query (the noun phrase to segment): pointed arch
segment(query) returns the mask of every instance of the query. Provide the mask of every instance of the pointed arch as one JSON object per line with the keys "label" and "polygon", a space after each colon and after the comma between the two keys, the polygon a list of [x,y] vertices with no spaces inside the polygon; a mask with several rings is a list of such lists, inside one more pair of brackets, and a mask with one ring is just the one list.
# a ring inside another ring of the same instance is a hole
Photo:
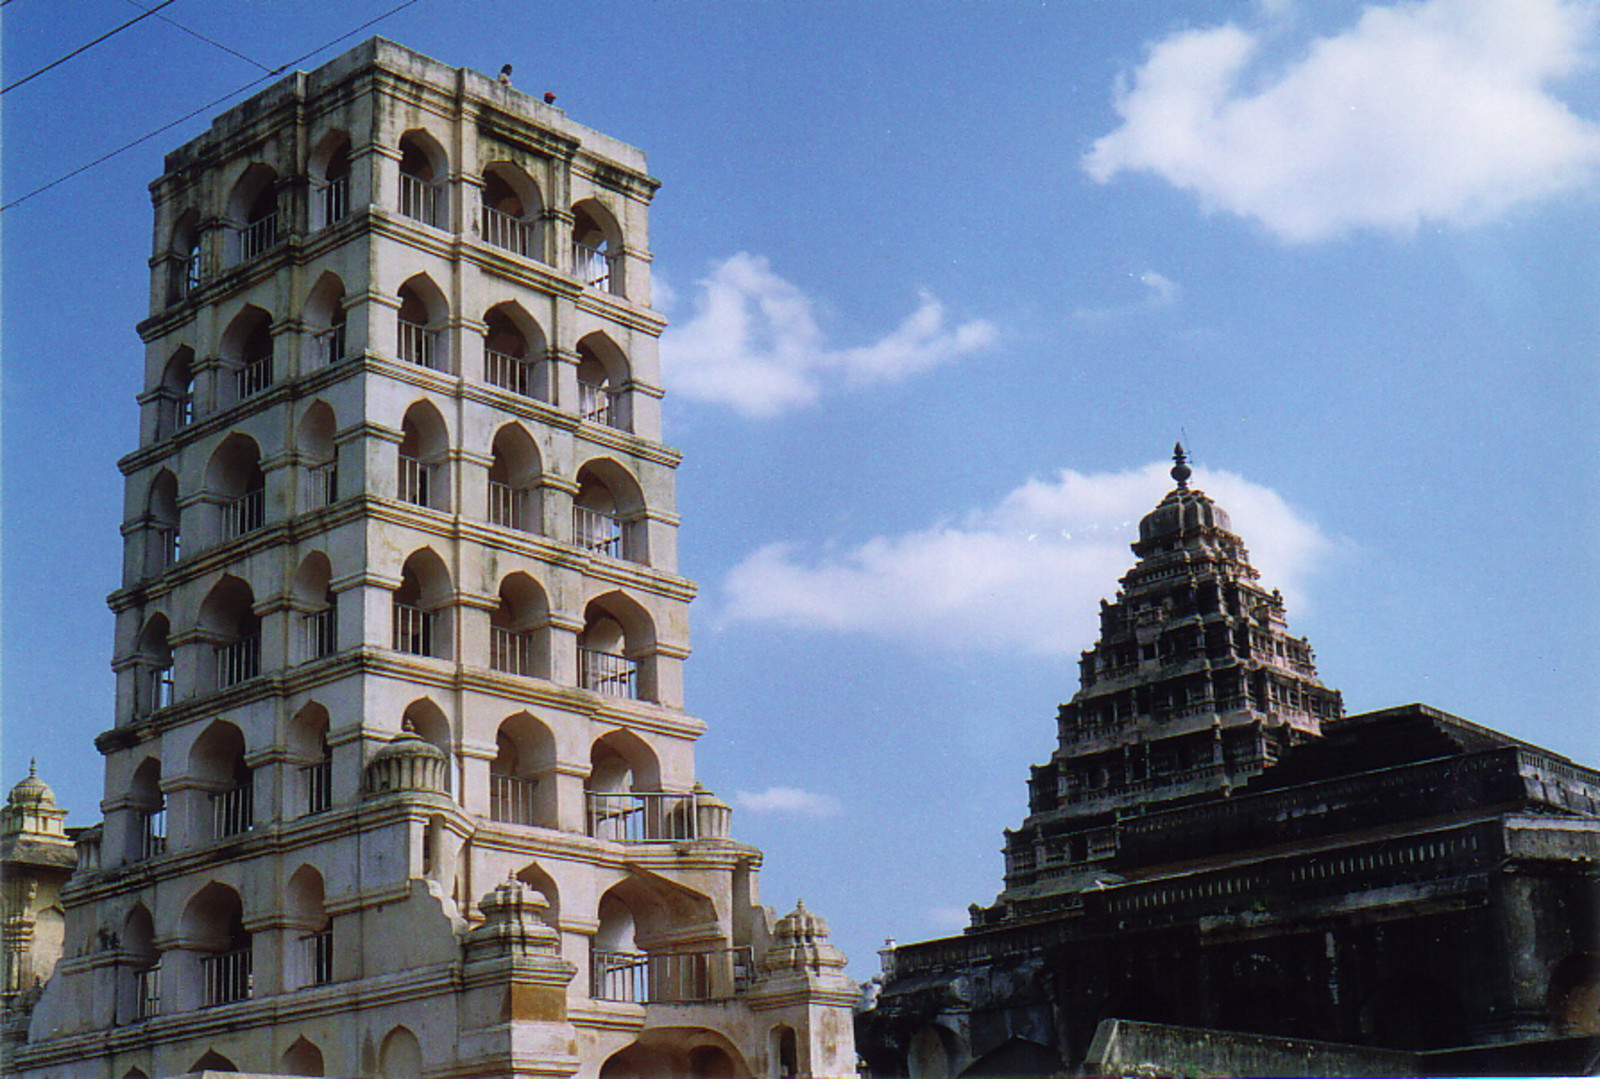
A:
{"label": "pointed arch", "polygon": [[496,733],[496,756],[490,765],[491,818],[501,822],[529,826],[554,827],[557,808],[555,799],[556,759],[555,738],[547,726],[527,712],[520,712],[502,721]]}
{"label": "pointed arch", "polygon": [[304,369],[310,370],[333,365],[343,359],[346,353],[346,290],[342,279],[331,271],[325,271],[318,279],[308,295],[303,320],[312,333],[303,360]]}
{"label": "pointed arch", "polygon": [[423,1061],[419,1042],[409,1028],[399,1024],[387,1034],[381,1043],[379,1055],[380,1074],[385,1079],[421,1079]]}
{"label": "pointed arch", "polygon": [[485,314],[485,381],[522,396],[549,401],[550,368],[546,355],[546,337],[538,322],[516,301],[505,301],[490,308]]}
{"label": "pointed arch", "polygon": [[201,282],[200,216],[198,210],[191,207],[178,216],[170,237],[167,254],[168,272],[167,303],[177,303],[197,290]]}
{"label": "pointed arch", "polygon": [[649,700],[656,700],[656,685],[654,665],[655,628],[649,613],[636,601],[619,591],[613,591],[591,600],[585,609],[584,628],[578,639],[580,683],[582,688],[604,695]]}
{"label": "pointed arch", "polygon": [[397,355],[400,360],[435,370],[450,372],[454,369],[448,346],[449,340],[444,331],[450,316],[448,300],[443,292],[427,273],[418,273],[405,281],[398,290],[399,306],[397,313]]}
{"label": "pointed arch", "polygon": [[331,587],[332,569],[327,555],[319,550],[311,550],[302,560],[291,582],[291,599],[299,614],[297,620],[300,638],[297,643],[301,662],[309,662],[331,655],[337,650],[337,597]]}
{"label": "pointed arch", "polygon": [[300,1036],[291,1044],[282,1057],[281,1068],[286,1075],[312,1077],[320,1077],[326,1074],[323,1054],[317,1046],[304,1036]]}
{"label": "pointed arch", "polygon": [[213,1050],[209,1050],[201,1056],[189,1070],[195,1073],[209,1071],[227,1073],[237,1073],[238,1069],[229,1058]]}
{"label": "pointed arch", "polygon": [[332,806],[332,758],[328,738],[330,719],[327,709],[319,702],[311,701],[304,705],[289,722],[287,734],[289,749],[297,761],[295,776],[301,812],[307,816],[326,811]]}
{"label": "pointed arch", "polygon": [[209,808],[208,821],[210,838],[220,838],[241,833],[253,827],[253,774],[246,760],[246,741],[241,730],[228,720],[218,719],[212,721],[191,746],[188,762],[189,777],[208,792]]}
{"label": "pointed arch", "polygon": [[642,487],[629,470],[611,457],[597,457],[583,463],[577,471],[578,490],[573,499],[573,545],[593,553],[648,565],[648,546],[647,513]]}
{"label": "pointed arch", "polygon": [[348,133],[341,129],[334,129],[325,133],[319,140],[308,161],[308,173],[312,186],[312,201],[311,228],[316,229],[325,228],[338,222],[348,215],[351,205],[351,164],[350,160],[351,142]]}
{"label": "pointed arch", "polygon": [[397,448],[398,460],[397,496],[401,501],[434,509],[448,510],[451,504],[449,456],[450,452],[450,437],[448,428],[438,409],[428,400],[418,400],[408,407],[402,420],[402,438]]}
{"label": "pointed arch", "polygon": [[175,685],[173,677],[174,660],[170,640],[170,625],[166,615],[159,611],[152,614],[141,629],[136,646],[136,659],[134,692],[136,715],[147,716],[175,702]]}
{"label": "pointed arch", "polygon": [[403,711],[401,722],[402,729],[409,729],[443,753],[447,762],[444,772],[445,792],[452,792],[457,758],[455,747],[455,736],[450,722],[441,708],[431,699],[423,697],[410,702]]}
{"label": "pointed arch", "polygon": [[245,581],[232,575],[224,575],[208,593],[200,608],[198,629],[213,646],[208,653],[202,652],[203,667],[202,676],[208,674],[216,689],[223,689],[256,677],[261,673],[261,639],[260,620],[255,612],[253,591]]}
{"label": "pointed arch", "polygon": [[536,863],[531,863],[515,873],[515,878],[541,894],[548,905],[539,917],[550,927],[560,929],[560,897],[559,888],[554,878]]}
{"label": "pointed arch", "polygon": [[140,861],[161,855],[166,852],[166,797],[161,788],[162,766],[159,756],[152,755],[146,757],[135,770],[129,785],[128,796],[133,825],[128,834],[129,844],[126,855],[130,861]]}
{"label": "pointed arch", "polygon": [[203,979],[202,1003],[209,1005],[228,1003],[249,998],[251,994],[252,938],[244,926],[243,905],[239,893],[228,885],[212,880],[198,890],[186,905],[180,918],[180,933],[186,947],[198,952]]}
{"label": "pointed arch", "polygon": [[160,394],[157,417],[157,438],[169,438],[190,425],[194,415],[194,376],[193,371],[195,359],[193,349],[185,345],[178,348],[169,359],[162,372],[159,387]]}
{"label": "pointed arch", "polygon": [[579,416],[586,421],[628,431],[632,430],[631,399],[628,393],[632,381],[631,364],[622,349],[604,331],[593,331],[577,343],[578,362]]}
{"label": "pointed arch", "polygon": [[542,587],[529,574],[518,572],[507,576],[500,585],[498,606],[490,613],[491,637],[491,668],[523,677],[550,678],[550,612],[547,597]]}
{"label": "pointed arch", "polygon": [[444,229],[450,228],[448,199],[445,195],[449,169],[447,154],[436,138],[419,127],[405,132],[399,140],[400,162],[399,212],[404,216],[424,224]]}
{"label": "pointed arch", "polygon": [[578,201],[572,208],[573,228],[572,232],[574,273],[586,287],[619,295],[624,294],[621,268],[622,232],[615,216],[599,199],[589,198]]}
{"label": "pointed arch", "polygon": [[278,174],[272,166],[260,161],[249,164],[232,188],[226,204],[226,215],[232,227],[229,237],[228,264],[233,264],[256,258],[275,246],[286,230],[281,227],[277,190]]}
{"label": "pointed arch", "polygon": [[286,882],[284,895],[288,922],[295,940],[295,951],[288,962],[290,981],[296,986],[311,986],[329,984],[334,978],[334,932],[325,904],[325,883],[321,872],[310,863],[300,865]]}
{"label": "pointed arch", "polygon": [[333,408],[324,400],[317,399],[308,406],[302,415],[296,430],[296,447],[305,472],[305,505],[312,509],[333,505],[338,499],[337,447],[336,443],[337,421]]}
{"label": "pointed arch", "polygon": [[491,524],[534,534],[542,534],[542,462],[537,444],[520,423],[510,422],[496,430],[491,446],[491,461],[488,478],[489,511],[488,518]]}
{"label": "pointed arch", "polygon": [[449,572],[440,556],[430,548],[424,547],[412,553],[403,564],[400,585],[393,594],[393,646],[396,651],[442,659],[452,659],[453,607],[454,594]]}
{"label": "pointed arch", "polygon": [[480,232],[485,242],[524,257],[545,261],[538,224],[543,207],[542,195],[537,183],[517,164],[506,161],[494,161],[484,166],[480,196]]}

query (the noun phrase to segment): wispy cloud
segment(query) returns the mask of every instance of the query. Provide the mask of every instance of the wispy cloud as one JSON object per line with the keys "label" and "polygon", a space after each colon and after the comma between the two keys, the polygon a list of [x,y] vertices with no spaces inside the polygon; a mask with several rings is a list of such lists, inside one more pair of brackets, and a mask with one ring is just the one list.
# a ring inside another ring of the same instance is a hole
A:
{"label": "wispy cloud", "polygon": [[1148,312],[1175,304],[1182,295],[1181,286],[1154,270],[1146,270],[1136,276],[1137,281],[1146,289],[1144,296],[1136,301],[1103,307],[1076,309],[1073,313],[1074,317],[1081,320],[1100,321],[1125,317]]}
{"label": "wispy cloud", "polygon": [[[755,551],[730,572],[724,587],[727,619],[864,634],[919,646],[966,652],[1022,651],[1047,655],[1070,654],[1091,644],[1097,631],[1097,599],[1110,596],[1133,559],[1128,544],[1137,536],[1137,522],[1171,486],[1166,462],[1129,472],[1086,474],[1064,469],[1053,479],[1028,481],[994,506],[975,511],[958,523],[938,523],[920,531],[875,537],[846,550],[817,553],[789,544],[770,544]],[[1305,583],[1337,545],[1273,491],[1228,472],[1197,470],[1195,481],[1230,514],[1266,584],[1283,590],[1294,612],[1306,609]]]}
{"label": "wispy cloud", "polygon": [[662,337],[663,373],[668,386],[679,397],[728,406],[749,417],[767,418],[814,404],[830,387],[853,389],[894,382],[987,349],[998,340],[994,324],[977,319],[950,326],[943,306],[931,293],[923,292],[914,311],[880,339],[863,347],[833,348],[816,315],[817,303],[795,285],[774,272],[765,258],[741,252],[714,266],[708,276],[697,283],[691,317]]}
{"label": "wispy cloud", "polygon": [[790,787],[770,787],[760,792],[739,791],[734,796],[734,803],[739,809],[758,814],[784,813],[815,817],[838,816],[843,810],[842,804],[832,796]]}
{"label": "wispy cloud", "polygon": [[1464,226],[1482,222],[1516,206],[1593,182],[1600,162],[1600,127],[1574,113],[1549,90],[1554,81],[1591,61],[1597,8],[1574,0],[1426,0],[1365,8],[1357,23],[1342,33],[1314,40],[1285,64],[1262,59],[1270,35],[1231,24],[1176,34],[1156,44],[1114,103],[1122,125],[1096,142],[1083,161],[1090,176],[1103,183],[1126,171],[1147,171],[1199,196],[1204,206],[1257,220],[1286,241],[1317,241],[1357,229],[1408,232],[1425,222]]}

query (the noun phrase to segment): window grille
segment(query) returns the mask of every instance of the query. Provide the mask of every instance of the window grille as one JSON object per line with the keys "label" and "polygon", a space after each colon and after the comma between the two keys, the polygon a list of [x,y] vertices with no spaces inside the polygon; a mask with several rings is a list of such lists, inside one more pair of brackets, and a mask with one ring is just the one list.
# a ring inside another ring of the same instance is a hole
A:
{"label": "window grille", "polygon": [[237,397],[242,400],[260,393],[267,389],[273,383],[272,356],[268,355],[248,362],[235,371]]}
{"label": "window grille", "polygon": [[312,340],[311,359],[311,366],[331,366],[343,359],[346,351],[346,328],[343,324],[330,327],[315,334]]}
{"label": "window grille", "polygon": [[252,953],[248,946],[202,957],[201,962],[204,979],[204,991],[203,1004],[208,1007],[250,999],[252,989]]}
{"label": "window grille", "polygon": [[604,250],[574,241],[573,248],[574,273],[587,287],[606,292],[612,291],[613,280],[612,276],[614,256]]}
{"label": "window grille", "polygon": [[488,206],[482,206],[482,235],[485,242],[527,258],[538,258],[536,224]]}
{"label": "window grille", "polygon": [[636,698],[636,663],[625,656],[580,646],[580,687],[603,695],[631,699]]}
{"label": "window grille", "polygon": [[579,381],[579,415],[585,421],[615,428],[615,395],[603,386]]}
{"label": "window grille", "polygon": [[519,632],[502,626],[491,626],[491,667],[495,670],[526,677],[536,677],[534,639],[533,634]]}
{"label": "window grille", "polygon": [[227,688],[256,677],[260,674],[261,642],[259,634],[251,634],[217,648],[216,655],[219,688]]}
{"label": "window grille", "polygon": [[309,503],[312,508],[331,506],[337,501],[337,466],[335,461],[328,461],[308,468],[309,490]]}
{"label": "window grille", "polygon": [[590,835],[596,838],[623,843],[636,843],[666,841],[686,841],[698,838],[698,802],[695,793],[657,792],[591,792],[586,792]]}
{"label": "window grille", "polygon": [[528,492],[499,481],[491,480],[489,484],[489,522],[502,527],[523,530],[528,530],[525,525]]}
{"label": "window grille", "polygon": [[265,495],[264,488],[256,488],[238,496],[224,506],[225,537],[230,539],[239,537],[263,527],[264,523]]}
{"label": "window grille", "polygon": [[621,522],[608,513],[580,506],[573,506],[573,523],[574,545],[585,550],[613,557],[623,557],[623,531]]}
{"label": "window grille", "polygon": [[277,226],[277,213],[273,212],[257,221],[247,225],[238,230],[240,255],[242,260],[249,260],[263,254],[275,245],[278,239]]}
{"label": "window grille", "polygon": [[488,383],[526,397],[532,397],[532,365],[521,357],[485,348],[485,378]]}
{"label": "window grille", "polygon": [[420,506],[430,506],[433,466],[410,456],[402,454],[399,459],[398,493],[400,500]]}
{"label": "window grille", "polygon": [[433,654],[434,634],[434,613],[408,604],[394,602],[393,607],[394,631],[394,649],[398,651],[416,655],[429,656]]}
{"label": "window grille", "polygon": [[491,793],[490,816],[494,821],[526,826],[536,826],[535,794],[538,781],[514,776],[491,773]]}
{"label": "window grille", "polygon": [[309,980],[309,985],[318,986],[333,982],[333,937],[331,928],[313,933],[301,938],[306,972]]}
{"label": "window grille", "polygon": [[323,610],[305,614],[302,621],[305,657],[309,661],[333,654],[336,649],[336,606],[331,602]]}
{"label": "window grille", "polygon": [[152,1018],[160,1013],[160,965],[157,963],[135,972],[135,1018],[141,1020]]}
{"label": "window grille", "polygon": [[139,855],[141,859],[154,858],[166,852],[166,809],[142,810],[139,821]]}
{"label": "window grille", "polygon": [[248,778],[236,786],[225,790],[213,792],[210,797],[213,813],[214,839],[239,834],[249,830],[253,825],[253,784]]}
{"label": "window grille", "polygon": [[402,319],[399,322],[399,356],[402,361],[437,370],[439,354],[438,343],[439,331]]}
{"label": "window grille", "polygon": [[322,202],[323,224],[327,226],[336,223],[348,214],[350,203],[350,179],[349,174],[328,180],[322,188],[320,194]]}
{"label": "window grille", "polygon": [[403,172],[400,176],[400,213],[405,216],[429,225],[437,225],[437,202],[438,190],[426,181]]}

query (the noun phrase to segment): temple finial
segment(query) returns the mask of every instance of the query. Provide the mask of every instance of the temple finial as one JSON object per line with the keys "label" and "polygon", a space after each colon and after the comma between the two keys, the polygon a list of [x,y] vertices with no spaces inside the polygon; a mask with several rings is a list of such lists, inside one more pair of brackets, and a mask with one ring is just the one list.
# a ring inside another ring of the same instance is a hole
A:
{"label": "temple finial", "polygon": [[1181,442],[1177,442],[1173,452],[1174,465],[1170,473],[1172,477],[1177,483],[1179,490],[1187,490],[1187,481],[1193,473],[1187,464],[1187,456]]}
{"label": "temple finial", "polygon": [[36,757],[32,757],[30,760],[30,778],[37,778],[36,761]]}

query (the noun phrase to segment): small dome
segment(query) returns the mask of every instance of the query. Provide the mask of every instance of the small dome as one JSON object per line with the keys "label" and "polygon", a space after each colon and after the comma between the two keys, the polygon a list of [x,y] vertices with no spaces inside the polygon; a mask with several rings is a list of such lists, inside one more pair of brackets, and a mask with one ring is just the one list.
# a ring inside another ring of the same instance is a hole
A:
{"label": "small dome", "polygon": [[36,762],[30,761],[30,774],[14,786],[8,797],[8,804],[15,806],[28,806],[55,805],[54,793],[49,786],[37,777]]}
{"label": "small dome", "polygon": [[1140,520],[1140,543],[1216,530],[1231,532],[1231,521],[1227,513],[1219,507],[1202,491],[1187,486],[1191,473],[1183,447],[1178,443],[1173,454],[1174,463],[1171,474],[1177,485],[1152,512]]}
{"label": "small dome", "polygon": [[368,794],[380,794],[392,791],[423,791],[441,793],[445,791],[448,757],[445,752],[425,740],[408,727],[372,755],[365,768],[365,786]]}
{"label": "small dome", "polygon": [[405,730],[373,754],[368,767],[379,762],[400,759],[433,758],[441,762],[447,760],[444,752],[413,731]]}

